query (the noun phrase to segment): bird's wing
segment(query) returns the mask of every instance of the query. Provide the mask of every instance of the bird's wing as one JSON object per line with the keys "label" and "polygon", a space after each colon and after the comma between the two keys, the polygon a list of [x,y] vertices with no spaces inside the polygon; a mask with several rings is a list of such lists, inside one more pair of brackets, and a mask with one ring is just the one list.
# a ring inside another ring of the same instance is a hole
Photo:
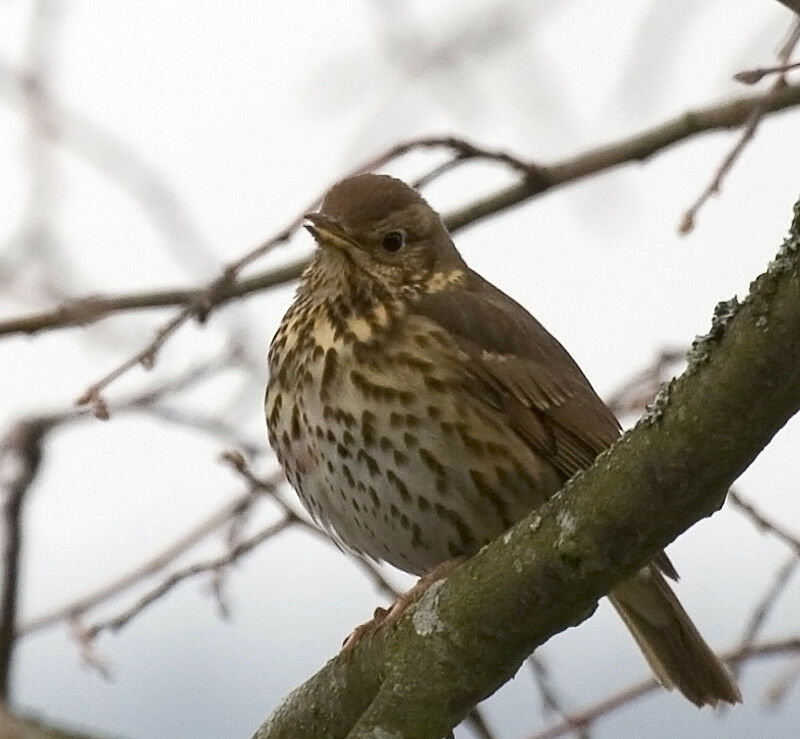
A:
{"label": "bird's wing", "polygon": [[566,479],[580,469],[588,467],[599,453],[613,442],[619,434],[619,426],[613,414],[597,395],[577,365],[560,343],[517,303],[474,273],[470,273],[466,284],[456,291],[441,291],[422,296],[411,308],[412,312],[440,326],[469,357],[470,362],[464,366],[462,381],[471,393],[504,414],[511,426],[533,450],[547,457]]}
{"label": "bird's wing", "polygon": [[[441,327],[469,357],[470,363],[464,366],[462,381],[469,392],[504,414],[509,424],[532,449],[548,458],[566,480],[579,470],[590,466],[598,454],[613,443],[620,433],[619,424],[611,411],[598,396],[576,363],[560,343],[520,305],[472,271],[466,285],[455,291],[443,291],[423,295],[412,308],[413,312]],[[679,575],[663,550],[652,561],[667,577],[677,580]]]}

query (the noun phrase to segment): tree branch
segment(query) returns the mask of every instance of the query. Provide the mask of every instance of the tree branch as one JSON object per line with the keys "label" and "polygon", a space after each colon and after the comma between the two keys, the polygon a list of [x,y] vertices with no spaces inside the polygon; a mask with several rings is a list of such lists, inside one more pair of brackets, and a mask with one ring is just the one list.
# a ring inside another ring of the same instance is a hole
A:
{"label": "tree branch", "polygon": [[2,487],[2,521],[3,533],[2,584],[0,588],[0,703],[8,699],[9,695],[11,666],[16,639],[15,628],[19,583],[20,556],[22,547],[22,514],[25,495],[34,481],[40,468],[43,450],[43,438],[50,427],[46,422],[32,420],[17,423],[5,437],[0,440],[0,483]]}
{"label": "tree branch", "polygon": [[534,179],[524,178],[513,185],[474,202],[450,214],[446,220],[449,229],[453,231],[517,205],[552,188],[576,181],[626,163],[645,160],[674,144],[705,132],[734,128],[745,123],[754,109],[766,102],[765,112],[775,112],[800,105],[800,84],[784,87],[778,94],[741,97],[694,111],[688,111],[661,124],[611,144],[598,147],[558,163],[538,167],[539,176]]}
{"label": "tree branch", "polygon": [[[444,218],[449,229],[453,232],[556,187],[635,161],[643,160],[674,144],[705,132],[736,127],[746,122],[753,110],[762,106],[770,113],[800,105],[800,85],[786,86],[779,93],[741,97],[684,114],[652,128],[646,129],[618,142],[592,149],[560,162],[539,166],[525,162],[506,153],[487,149],[454,137],[431,137],[412,140],[395,146],[358,169],[375,168],[417,149],[446,147],[453,151],[457,161],[463,162],[480,158],[502,163],[523,174],[516,184],[468,204]],[[16,334],[34,334],[44,331],[93,323],[114,314],[136,310],[204,304],[205,313],[230,301],[299,278],[308,261],[301,259],[246,278],[214,281],[214,287],[173,288],[117,295],[86,296],[69,301],[53,309],[0,321],[0,336]],[[266,243],[280,243],[294,233],[300,221],[295,222]]]}
{"label": "tree branch", "polygon": [[659,395],[643,419],[588,470],[574,477],[562,491],[429,590],[393,627],[359,643],[348,659],[335,658],[306,683],[290,694],[256,733],[257,739],[304,736],[361,738],[382,736],[438,739],[459,722],[471,708],[513,676],[525,658],[551,636],[589,617],[601,596],[635,572],[688,527],[720,507],[730,486],[800,406],[800,206],[797,202],[791,233],[768,270],[752,283],[750,296],[740,305],[736,299],[718,304],[709,334],[694,341],[686,372]]}

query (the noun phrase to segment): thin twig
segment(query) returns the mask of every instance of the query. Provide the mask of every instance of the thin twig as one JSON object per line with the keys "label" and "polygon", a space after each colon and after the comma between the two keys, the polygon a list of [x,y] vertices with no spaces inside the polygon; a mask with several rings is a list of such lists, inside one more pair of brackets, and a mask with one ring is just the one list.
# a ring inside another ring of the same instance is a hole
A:
{"label": "thin twig", "polygon": [[23,636],[71,619],[79,618],[87,612],[161,571],[181,555],[221,527],[240,511],[251,506],[258,497],[251,490],[224,505],[172,542],[160,552],[109,583],[45,614],[40,615],[21,625],[17,630],[17,636]]}
{"label": "thin twig", "polygon": [[800,68],[800,62],[795,62],[775,66],[763,67],[740,71],[734,75],[734,79],[745,84],[750,85],[757,84],[766,76],[774,74],[783,74],[794,69]]}
{"label": "thin twig", "polygon": [[[251,492],[227,504],[163,551],[118,580],[53,611],[14,629],[15,636],[20,636],[78,615],[127,589],[140,580],[160,570],[187,548],[224,523],[251,503],[255,493]],[[221,421],[216,425],[211,418],[203,420],[202,416],[183,418],[180,413],[158,404],[164,397],[187,389],[227,368],[235,365],[237,360],[236,352],[227,349],[218,355],[145,391],[121,400],[113,407],[117,412],[146,411],[180,424],[189,426],[231,441],[234,429]],[[14,469],[33,470],[24,484],[29,486],[35,473],[34,460],[38,469],[43,435],[51,430],[87,418],[87,410],[69,408],[61,411],[35,415],[17,422],[0,446],[3,457],[13,452],[16,461]],[[20,485],[9,477],[8,485]]]}
{"label": "thin twig", "polygon": [[495,735],[489,726],[486,718],[480,708],[476,707],[469,712],[463,723],[471,728],[474,733],[481,739],[495,739]]}
{"label": "thin twig", "polygon": [[746,625],[742,638],[742,644],[750,644],[754,643],[767,617],[785,588],[800,563],[797,557],[792,555],[784,563],[776,572],[772,583],[753,611]]}
{"label": "thin twig", "polygon": [[[546,664],[540,656],[533,654],[528,660],[540,697],[544,716],[548,717],[553,713],[563,720],[568,720],[568,713],[563,700],[558,694],[552,683],[551,676]],[[575,725],[575,732],[582,739],[586,739],[588,735],[587,727]]]}
{"label": "thin twig", "polygon": [[629,378],[604,401],[617,417],[629,414],[638,414],[642,412],[647,404],[651,402],[658,393],[665,381],[672,377],[677,364],[686,358],[686,349],[668,348],[660,351],[653,360],[650,365]]}
{"label": "thin twig", "polygon": [[77,645],[81,661],[85,665],[89,667],[99,674],[105,680],[110,681],[112,677],[112,672],[110,666],[97,652],[95,643],[89,638],[80,622],[79,618],[76,617],[69,620],[72,641]]}
{"label": "thin twig", "polygon": [[[594,722],[660,687],[658,682],[652,677],[633,684],[588,707],[570,714],[566,719],[544,730],[531,735],[528,739],[553,739],[575,731],[575,727],[586,727]],[[756,645],[740,646],[722,654],[721,658],[731,666],[734,666],[742,661],[761,657],[800,653],[800,636],[784,639],[765,642]]]}
{"label": "thin twig", "polygon": [[776,677],[768,687],[766,692],[765,699],[768,706],[773,708],[783,702],[791,689],[800,679],[800,658],[796,658],[793,664],[789,665],[782,673]]}
{"label": "thin twig", "polygon": [[767,518],[748,502],[744,501],[738,493],[734,490],[729,490],[727,498],[729,502],[745,514],[756,527],[763,531],[768,532],[777,537],[794,550],[796,555],[800,557],[800,539],[790,533],[780,525]]}
{"label": "thin twig", "polygon": [[[53,309],[0,321],[0,336],[18,334],[33,335],[40,332],[54,329],[88,325],[114,314],[138,310],[182,306],[195,303],[202,298],[206,288],[169,289],[105,296],[88,296],[69,300]],[[298,278],[307,265],[306,260],[300,260],[253,277],[240,279],[228,290],[219,292],[217,306],[223,305],[227,302]]]}
{"label": "thin twig", "polygon": [[[237,366],[240,356],[236,349],[226,347],[218,354],[178,374],[168,378],[154,386],[119,399],[112,402],[112,410],[117,414],[144,411],[160,416],[179,425],[185,425],[222,437],[222,426],[216,426],[210,422],[204,425],[199,420],[195,423],[188,419],[185,424],[178,414],[171,414],[169,408],[160,408],[158,404],[166,397],[187,390],[227,369]],[[94,409],[69,407],[64,409],[36,414],[29,417],[23,422],[43,424],[48,427],[63,426],[86,419],[92,413],[107,417],[110,412],[108,408]]]}
{"label": "thin twig", "polygon": [[[711,196],[717,194],[720,190],[724,179],[730,171],[742,152],[753,137],[768,108],[770,98],[778,96],[786,86],[785,76],[781,74],[768,91],[761,103],[753,108],[746,121],[739,138],[734,146],[719,165],[711,181],[691,206],[684,213],[679,224],[679,233],[684,235],[693,230],[697,214]],[[779,58],[781,65],[785,66],[792,52],[800,39],[800,19],[795,19],[787,40],[779,52]]]}
{"label": "thin twig", "polygon": [[[796,555],[792,554],[781,567],[777,570],[769,587],[753,610],[745,626],[740,642],[741,646],[748,646],[754,644],[767,618],[784,592],[792,576],[800,564],[800,560]],[[738,677],[738,668],[742,665],[737,665],[733,676]]]}
{"label": "thin twig", "polygon": [[297,522],[293,517],[285,516],[278,521],[266,527],[255,535],[238,543],[223,555],[190,566],[173,573],[156,587],[149,591],[126,610],[111,618],[99,621],[84,629],[85,638],[91,641],[101,632],[107,630],[118,630],[181,582],[195,576],[229,566],[253,550],[264,541],[273,537]]}
{"label": "thin twig", "polygon": [[257,457],[267,452],[267,448],[263,440],[250,439],[242,435],[238,425],[220,417],[210,416],[185,409],[176,408],[159,402],[146,409],[149,416],[161,419],[173,425],[199,431],[214,437],[225,440],[226,444],[234,445],[242,450],[250,457]]}

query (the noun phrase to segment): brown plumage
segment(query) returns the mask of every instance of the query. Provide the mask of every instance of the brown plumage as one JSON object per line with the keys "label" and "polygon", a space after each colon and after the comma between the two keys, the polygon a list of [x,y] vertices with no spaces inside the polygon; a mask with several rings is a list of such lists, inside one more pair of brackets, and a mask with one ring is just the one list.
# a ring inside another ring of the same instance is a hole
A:
{"label": "brown plumage", "polygon": [[[266,411],[270,441],[306,508],[341,546],[423,576],[450,559],[466,558],[555,493],[572,474],[586,466],[619,435],[619,425],[565,349],[522,307],[466,266],[440,219],[416,191],[392,177],[368,174],[345,179],[330,190],[308,227],[320,246],[272,343]],[[737,685],[700,636],[662,576],[676,574],[663,552],[640,574],[617,587],[609,596],[665,688],[676,687],[696,705],[741,701]]]}

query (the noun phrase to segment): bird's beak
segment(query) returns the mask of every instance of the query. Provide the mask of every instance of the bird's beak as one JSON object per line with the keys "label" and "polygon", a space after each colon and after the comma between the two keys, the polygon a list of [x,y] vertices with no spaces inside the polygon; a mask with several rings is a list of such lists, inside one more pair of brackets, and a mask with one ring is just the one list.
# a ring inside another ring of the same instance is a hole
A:
{"label": "bird's beak", "polygon": [[320,246],[329,246],[341,249],[350,250],[353,248],[359,248],[357,242],[350,236],[346,232],[336,220],[324,214],[318,212],[305,214],[304,218],[309,221],[303,226],[309,231]]}

